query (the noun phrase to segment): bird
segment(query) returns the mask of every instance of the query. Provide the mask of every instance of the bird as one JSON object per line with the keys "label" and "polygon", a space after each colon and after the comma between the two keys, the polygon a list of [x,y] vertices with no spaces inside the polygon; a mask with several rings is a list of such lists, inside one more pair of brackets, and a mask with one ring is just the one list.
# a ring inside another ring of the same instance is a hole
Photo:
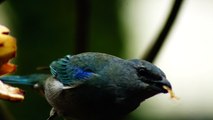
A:
{"label": "bird", "polygon": [[144,101],[149,98],[161,93],[166,93],[168,92],[164,87],[172,89],[171,83],[167,79],[165,73],[155,65],[147,61],[139,59],[123,59],[110,54],[95,52],[86,52],[73,55],[67,55],[50,63],[49,68],[50,74],[33,74],[20,76],[18,75],[13,75],[0,77],[0,80],[9,84],[19,84],[32,86],[43,91],[45,98],[52,108],[48,120],[52,120],[58,117],[62,117],[66,120],[119,120],[137,108]]}

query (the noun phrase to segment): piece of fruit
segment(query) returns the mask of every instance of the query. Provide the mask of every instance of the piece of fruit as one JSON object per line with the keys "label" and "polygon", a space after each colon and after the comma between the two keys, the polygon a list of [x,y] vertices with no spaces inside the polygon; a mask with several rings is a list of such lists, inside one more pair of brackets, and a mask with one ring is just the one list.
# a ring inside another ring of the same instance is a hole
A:
{"label": "piece of fruit", "polygon": [[5,27],[0,25],[0,75],[1,75],[9,73],[14,72],[16,69],[15,65],[14,65],[10,63],[9,63],[11,59],[15,57],[16,55],[17,46],[16,48],[16,42],[15,38],[9,35],[9,29]]}

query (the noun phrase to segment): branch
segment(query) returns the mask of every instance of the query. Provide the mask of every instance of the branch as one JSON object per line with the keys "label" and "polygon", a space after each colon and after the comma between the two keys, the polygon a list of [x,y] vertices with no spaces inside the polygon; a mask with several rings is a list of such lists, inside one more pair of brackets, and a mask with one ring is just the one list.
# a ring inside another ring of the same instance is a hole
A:
{"label": "branch", "polygon": [[5,1],[6,0],[0,0],[0,4]]}
{"label": "branch", "polygon": [[144,59],[150,62],[153,62],[155,59],[161,48],[163,44],[164,43],[165,43],[166,38],[168,35],[176,19],[181,6],[183,2],[183,0],[175,0],[172,8],[170,13],[164,26],[154,43],[151,48],[146,54],[143,58]]}
{"label": "branch", "polygon": [[88,30],[89,24],[90,8],[90,1],[88,0],[76,0],[76,8],[77,6],[76,11],[77,11],[76,14],[76,31],[75,38],[76,36],[75,41],[76,39],[75,44],[75,51],[73,51],[77,54],[78,53],[84,52],[88,50],[87,46],[88,44]]}

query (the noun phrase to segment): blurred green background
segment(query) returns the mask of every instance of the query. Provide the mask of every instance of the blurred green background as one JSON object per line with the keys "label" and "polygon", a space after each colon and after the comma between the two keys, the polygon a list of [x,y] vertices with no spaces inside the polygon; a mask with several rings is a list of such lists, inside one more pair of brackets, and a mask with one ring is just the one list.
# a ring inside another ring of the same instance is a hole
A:
{"label": "blurred green background", "polygon": [[[86,51],[93,51],[109,53],[124,58],[140,58],[145,55],[150,47],[158,37],[175,0],[101,0],[75,0],[67,1],[63,0],[59,1],[41,0],[6,0],[0,4],[0,24],[7,26],[11,31],[11,35],[17,38],[18,52],[15,62],[18,66],[16,74],[26,74],[44,71],[37,71],[35,67],[42,66],[47,66],[51,61],[68,54],[74,54]],[[212,95],[213,91],[212,83],[213,59],[211,52],[213,49],[213,36],[212,32],[213,26],[213,1],[207,0],[204,1],[200,0],[195,1],[191,0],[186,0],[180,10],[180,14],[176,19],[174,26],[170,31],[165,44],[161,46],[162,48],[160,52],[156,57],[155,63],[166,73],[173,86],[176,93],[181,99],[178,101],[170,100],[167,95],[158,95],[142,103],[141,107],[136,110],[127,117],[128,120],[208,120],[213,119],[213,99]],[[26,96],[24,101],[20,103],[12,103],[4,101],[0,101],[1,104],[0,108],[10,117],[4,119],[11,120],[45,120],[49,115],[50,107],[44,98],[35,91],[28,87],[22,86],[17,86],[23,88],[26,92]]]}
{"label": "blurred green background", "polygon": [[[48,66],[51,61],[64,56],[67,54],[74,54],[86,51],[95,51],[107,53],[120,56],[123,50],[123,45],[121,25],[120,26],[118,11],[120,4],[118,0],[110,0],[104,1],[94,0],[90,1],[84,0],[74,0],[68,1],[64,0],[60,1],[40,0],[22,0],[24,1],[7,0],[0,4],[1,13],[0,17],[2,17],[1,23],[11,29],[11,34],[17,38],[18,53],[15,62],[18,66],[16,74],[28,74],[38,72],[35,67],[42,66]],[[31,88],[23,86],[18,86],[26,90],[26,99],[21,103],[15,103],[3,102],[7,108],[12,117],[9,119],[20,120],[45,120],[49,115],[50,107],[43,96],[41,96]]]}

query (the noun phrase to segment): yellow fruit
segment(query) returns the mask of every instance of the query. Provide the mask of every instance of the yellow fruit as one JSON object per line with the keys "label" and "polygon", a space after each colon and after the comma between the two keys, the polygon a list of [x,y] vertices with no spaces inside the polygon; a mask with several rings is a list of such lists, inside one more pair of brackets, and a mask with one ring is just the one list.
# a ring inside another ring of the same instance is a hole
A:
{"label": "yellow fruit", "polygon": [[5,27],[0,25],[0,75],[1,75],[15,71],[16,67],[8,61],[16,56],[16,52],[17,48],[16,46],[16,42],[15,38],[9,35],[9,29]]}

